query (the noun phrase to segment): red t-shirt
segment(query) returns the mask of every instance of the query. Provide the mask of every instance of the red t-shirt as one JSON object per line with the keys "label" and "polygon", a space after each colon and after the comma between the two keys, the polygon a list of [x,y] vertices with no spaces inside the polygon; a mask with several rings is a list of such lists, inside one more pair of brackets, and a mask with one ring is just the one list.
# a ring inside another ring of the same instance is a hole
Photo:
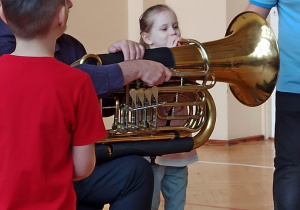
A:
{"label": "red t-shirt", "polygon": [[90,78],[86,73],[59,62],[55,58],[45,57],[24,57],[8,55],[3,55],[0,59],[0,95],[1,99],[0,106],[0,210],[8,209],[39,210],[76,209],[75,205],[76,197],[72,184],[73,165],[71,145],[79,146],[92,143],[99,139],[106,137],[106,134],[97,97]]}

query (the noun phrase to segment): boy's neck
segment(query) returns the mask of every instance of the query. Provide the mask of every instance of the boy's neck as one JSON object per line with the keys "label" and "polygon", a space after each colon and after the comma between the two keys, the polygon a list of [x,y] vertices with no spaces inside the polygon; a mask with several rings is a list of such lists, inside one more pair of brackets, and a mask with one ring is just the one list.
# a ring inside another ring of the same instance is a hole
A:
{"label": "boy's neck", "polygon": [[45,37],[41,37],[30,39],[30,40],[17,37],[16,38],[16,48],[12,55],[24,56],[31,57],[54,57],[56,39],[52,39]]}

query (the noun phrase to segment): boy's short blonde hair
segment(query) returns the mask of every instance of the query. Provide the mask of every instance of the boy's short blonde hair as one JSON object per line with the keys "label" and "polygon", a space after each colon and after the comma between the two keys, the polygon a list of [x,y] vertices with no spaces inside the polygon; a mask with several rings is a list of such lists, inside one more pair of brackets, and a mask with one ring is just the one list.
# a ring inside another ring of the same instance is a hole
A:
{"label": "boy's short blonde hair", "polygon": [[17,36],[29,39],[39,35],[43,35],[47,33],[52,23],[58,9],[62,5],[66,5],[66,0],[1,0],[2,4],[3,11],[6,18],[7,23],[13,33]]}

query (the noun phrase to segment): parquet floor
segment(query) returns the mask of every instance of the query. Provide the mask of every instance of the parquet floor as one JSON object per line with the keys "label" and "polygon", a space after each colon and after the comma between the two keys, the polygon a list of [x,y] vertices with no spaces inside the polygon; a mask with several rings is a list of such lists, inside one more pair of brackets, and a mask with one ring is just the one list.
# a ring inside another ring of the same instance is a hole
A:
{"label": "parquet floor", "polygon": [[[273,161],[274,155],[274,142],[270,140],[260,141],[241,143],[231,146],[211,146],[205,145],[197,149],[199,161],[189,166],[189,181],[187,191],[187,200],[185,210],[273,210],[272,191]],[[162,200],[159,210],[164,210]],[[106,205],[105,210],[110,209]]]}

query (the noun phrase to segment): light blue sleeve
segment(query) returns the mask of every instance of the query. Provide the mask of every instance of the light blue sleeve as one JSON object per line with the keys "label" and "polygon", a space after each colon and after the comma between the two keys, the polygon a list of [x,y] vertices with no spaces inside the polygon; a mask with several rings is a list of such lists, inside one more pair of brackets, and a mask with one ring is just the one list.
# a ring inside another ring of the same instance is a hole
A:
{"label": "light blue sleeve", "polygon": [[277,1],[279,0],[249,0],[249,3],[253,4],[257,6],[259,6],[265,8],[271,8],[277,5]]}

